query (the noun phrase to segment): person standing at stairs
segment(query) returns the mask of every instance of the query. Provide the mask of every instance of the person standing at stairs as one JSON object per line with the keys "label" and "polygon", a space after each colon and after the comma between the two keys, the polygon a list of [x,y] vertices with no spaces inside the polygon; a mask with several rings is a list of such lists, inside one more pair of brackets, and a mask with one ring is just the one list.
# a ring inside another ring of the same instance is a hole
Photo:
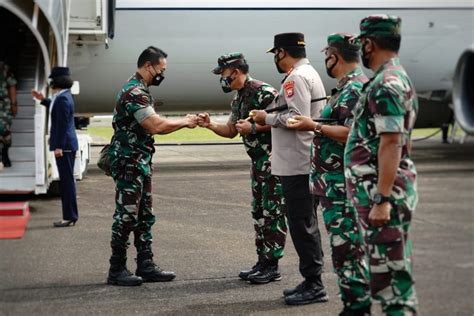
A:
{"label": "person standing at stairs", "polygon": [[0,59],[0,140],[1,162],[4,167],[11,167],[11,162],[8,153],[12,143],[11,133],[11,129],[13,117],[15,117],[17,113],[16,86],[17,82],[8,65],[7,65],[2,61]]}
{"label": "person standing at stairs", "polygon": [[78,149],[78,142],[75,130],[74,119],[74,103],[70,89],[73,84],[71,77],[70,71],[68,67],[54,67],[49,76],[49,84],[53,92],[53,99],[45,98],[42,93],[35,90],[32,91],[32,95],[48,108],[50,114],[49,147],[50,151],[54,151],[55,157],[60,179],[60,183],[62,204],[63,220],[54,223],[54,227],[66,227],[75,224],[78,218],[78,210],[76,196],[76,190],[74,174],[74,165],[76,152]]}

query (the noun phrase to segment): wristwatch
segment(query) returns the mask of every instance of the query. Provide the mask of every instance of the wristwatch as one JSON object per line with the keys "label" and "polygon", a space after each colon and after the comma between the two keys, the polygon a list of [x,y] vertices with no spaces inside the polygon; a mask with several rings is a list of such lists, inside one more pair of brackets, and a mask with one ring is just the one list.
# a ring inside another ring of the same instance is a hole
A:
{"label": "wristwatch", "polygon": [[378,205],[379,205],[389,201],[390,198],[379,193],[377,193],[374,195],[373,202]]}
{"label": "wristwatch", "polygon": [[252,122],[251,127],[251,134],[254,135],[257,133],[256,127],[256,123],[254,122]]}
{"label": "wristwatch", "polygon": [[315,127],[314,130],[315,135],[319,136],[323,136],[322,127],[323,125],[317,122]]}

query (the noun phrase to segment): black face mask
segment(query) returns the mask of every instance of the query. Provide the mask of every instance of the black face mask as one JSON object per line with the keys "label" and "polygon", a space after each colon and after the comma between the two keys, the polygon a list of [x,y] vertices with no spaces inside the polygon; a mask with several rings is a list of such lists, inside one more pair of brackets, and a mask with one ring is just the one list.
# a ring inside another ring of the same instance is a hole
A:
{"label": "black face mask", "polygon": [[158,74],[154,68],[152,67],[155,73],[155,75],[151,74],[153,75],[153,78],[150,84],[152,86],[159,86],[161,83],[165,78],[162,74]]}
{"label": "black face mask", "polygon": [[221,87],[224,93],[228,93],[232,91],[231,84],[234,80],[234,79],[236,79],[231,77],[232,73],[229,76],[225,77],[221,77],[220,80]]}
{"label": "black face mask", "polygon": [[286,57],[286,53],[285,52],[285,56],[281,58],[279,58],[279,53],[282,51],[278,52],[274,55],[274,62],[278,72],[281,73],[285,73],[285,71],[279,66],[279,62],[285,58]]}
{"label": "black face mask", "polygon": [[[335,67],[337,64],[339,59],[337,55],[333,54],[329,56],[325,59],[325,61],[326,71],[329,77],[334,78],[336,77],[332,74],[332,71]],[[334,56],[336,60],[335,61],[329,68],[327,65],[327,64],[332,55],[333,56]]]}
{"label": "black face mask", "polygon": [[150,84],[150,85],[155,86],[159,86],[161,83],[165,78],[162,74],[158,74],[160,75],[157,75],[153,78],[151,83]]}
{"label": "black face mask", "polygon": [[367,42],[362,46],[361,51],[361,59],[364,66],[365,67],[369,69],[370,69],[369,65],[370,61],[370,57],[371,53],[367,53],[365,52],[365,48],[367,44]]}

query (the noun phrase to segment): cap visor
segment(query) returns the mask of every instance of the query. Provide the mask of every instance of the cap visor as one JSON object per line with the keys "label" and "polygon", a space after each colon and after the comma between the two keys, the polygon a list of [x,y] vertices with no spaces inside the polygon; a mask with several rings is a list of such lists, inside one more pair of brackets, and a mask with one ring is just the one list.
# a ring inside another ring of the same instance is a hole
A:
{"label": "cap visor", "polygon": [[322,52],[324,52],[331,46],[327,45],[329,46],[325,46],[321,51]]}
{"label": "cap visor", "polygon": [[274,53],[277,48],[275,47],[272,48],[267,50],[266,53],[271,53],[269,52]]}
{"label": "cap visor", "polygon": [[222,73],[223,70],[222,67],[218,66],[219,67],[214,68],[211,72],[214,74],[218,75]]}

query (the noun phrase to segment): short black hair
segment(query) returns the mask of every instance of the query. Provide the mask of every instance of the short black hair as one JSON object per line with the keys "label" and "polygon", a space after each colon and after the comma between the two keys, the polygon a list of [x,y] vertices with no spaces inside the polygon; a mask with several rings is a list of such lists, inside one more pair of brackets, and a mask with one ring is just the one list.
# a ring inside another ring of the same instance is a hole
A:
{"label": "short black hair", "polygon": [[290,46],[286,47],[282,47],[291,57],[296,58],[306,58],[306,52],[305,47],[293,46]]}
{"label": "short black hair", "polygon": [[58,76],[50,79],[51,81],[51,88],[60,89],[69,89],[72,87],[73,83],[73,81],[71,77],[69,76]]}
{"label": "short black hair", "polygon": [[238,64],[240,65],[231,66],[228,68],[236,69],[240,70],[243,74],[248,74],[249,70],[249,65],[247,64]]}
{"label": "short black hair", "polygon": [[348,63],[358,63],[360,60],[360,51],[358,50],[348,49],[342,48],[330,47],[329,50],[332,50],[333,53],[335,53],[339,54],[344,61]]}
{"label": "short black hair", "polygon": [[154,65],[159,64],[161,58],[167,58],[168,55],[162,50],[153,46],[150,46],[144,50],[140,55],[137,62],[137,67],[140,68],[147,62],[151,62]]}
{"label": "short black hair", "polygon": [[384,50],[388,50],[397,53],[399,52],[401,41],[401,36],[397,34],[393,34],[395,35],[379,37],[375,36],[368,37],[370,38],[375,42],[380,49]]}

